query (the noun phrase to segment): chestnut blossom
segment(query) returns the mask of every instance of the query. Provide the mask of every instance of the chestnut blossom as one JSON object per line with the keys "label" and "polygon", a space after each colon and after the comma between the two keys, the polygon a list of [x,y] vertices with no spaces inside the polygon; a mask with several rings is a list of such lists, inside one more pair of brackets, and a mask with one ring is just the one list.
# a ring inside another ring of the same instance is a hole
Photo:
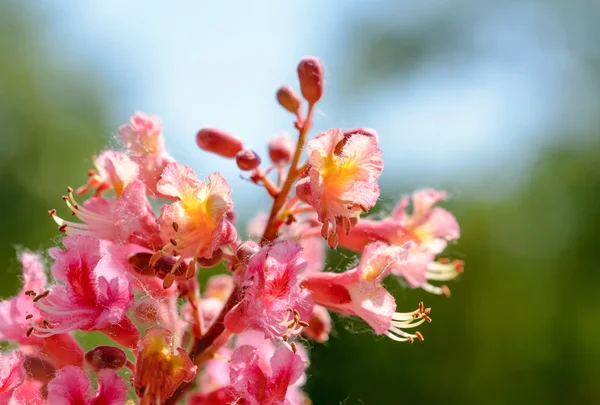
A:
{"label": "chestnut blossom", "polygon": [[[214,172],[203,182],[190,167],[177,162],[167,153],[159,118],[139,112],[118,130],[124,152],[106,150],[96,157],[87,184],[63,197],[72,220],[51,209],[49,215],[60,226],[61,246],[48,250],[51,277],[46,275],[41,256],[24,250],[20,255],[24,284],[15,297],[0,300],[0,341],[17,347],[12,353],[0,353],[0,405],[169,405],[183,402],[192,405],[305,405],[311,402],[302,390],[307,378],[308,353],[299,342],[301,334],[319,344],[328,340],[332,327],[330,312],[362,318],[376,333],[397,341],[423,340],[422,333],[405,331],[430,320],[430,309],[420,304],[417,310],[399,314],[395,299],[381,283],[390,273],[402,278],[409,287],[419,287],[434,293],[449,293],[447,287],[436,287],[429,282],[450,280],[462,271],[462,262],[438,257],[450,242],[459,239],[459,227],[453,215],[436,206],[446,193],[430,189],[414,192],[411,210],[406,196],[386,219],[359,218],[376,204],[379,197],[378,179],[384,167],[377,133],[371,128],[335,129],[311,136],[316,104],[325,91],[324,67],[316,57],[304,57],[297,68],[301,97],[290,86],[281,86],[275,96],[280,105],[292,114],[297,136],[281,136],[267,143],[269,159],[263,159],[235,136],[218,128],[203,128],[195,135],[198,148],[234,161],[251,186],[262,188],[271,204],[260,208],[245,233],[236,228],[231,188],[219,172]],[[326,272],[326,246],[334,248],[339,244],[361,254],[357,267],[340,273]],[[116,344],[92,347],[85,353],[73,336],[95,331],[108,335]]]}
{"label": "chestnut blossom", "polygon": [[299,287],[301,274],[306,271],[306,263],[301,257],[302,248],[294,242],[284,241],[271,246],[264,247],[261,251],[250,258],[247,268],[240,281],[240,285],[245,293],[245,298],[232,309],[225,317],[225,327],[233,333],[240,333],[247,330],[257,330],[263,332],[265,337],[271,339],[280,338],[287,339],[300,333],[304,326],[309,325],[302,319],[308,319],[312,306],[309,295]]}
{"label": "chestnut blossom", "polygon": [[57,405],[123,405],[127,398],[127,387],[125,381],[117,375],[114,370],[106,369],[98,371],[98,388],[95,393],[91,394],[91,384],[83,369],[73,366],[68,366],[56,372],[56,376],[48,385],[48,404]]}
{"label": "chestnut blossom", "polygon": [[8,300],[0,301],[0,340],[5,340],[20,344],[24,352],[35,354],[44,359],[50,361],[55,367],[63,367],[67,365],[81,365],[83,361],[83,351],[77,342],[67,333],[59,333],[47,338],[43,339],[32,334],[31,323],[40,321],[40,314],[33,301],[36,296],[42,296],[46,290],[47,281],[43,265],[39,256],[29,252],[23,252],[20,256],[23,272],[23,286],[18,295]]}
{"label": "chestnut blossom", "polygon": [[225,179],[218,173],[209,174],[209,182],[199,181],[195,173],[189,166],[185,166],[178,163],[172,163],[166,167],[157,186],[158,191],[165,195],[178,199],[173,204],[162,206],[161,215],[158,222],[162,237],[166,244],[162,249],[163,253],[175,256],[199,258],[211,258],[220,247],[232,243],[237,235],[235,228],[228,218],[232,210],[233,204],[230,195],[231,190]]}
{"label": "chestnut blossom", "polygon": [[52,286],[45,296],[35,302],[35,306],[43,318],[43,324],[32,322],[33,336],[46,337],[79,329],[88,331],[95,330],[102,331],[117,342],[133,348],[137,343],[138,331],[126,315],[127,310],[133,305],[133,298],[128,279],[123,275],[115,274],[114,262],[108,252],[102,248],[99,240],[88,236],[69,236],[62,241],[66,249],[53,248],[49,252],[55,263],[52,269],[52,274],[56,280],[63,283]]}
{"label": "chestnut blossom", "polygon": [[355,132],[346,137],[341,130],[336,128],[317,135],[307,145],[309,172],[308,176],[298,182],[296,189],[297,196],[315,208],[319,219],[323,224],[323,235],[332,247],[337,246],[338,231],[337,227],[341,226],[346,234],[350,229],[361,213],[366,212],[374,206],[379,196],[379,188],[377,180],[383,169],[383,164],[380,150],[374,137]]}
{"label": "chestnut blossom", "polygon": [[431,189],[426,189],[414,192],[412,196],[413,208],[411,213],[405,212],[409,202],[407,197],[403,197],[390,216],[380,220],[363,219],[354,227],[348,235],[340,235],[340,245],[360,252],[369,243],[373,241],[382,241],[388,244],[400,246],[407,242],[413,242],[407,260],[393,266],[392,273],[406,280],[409,286],[422,288],[427,291],[436,294],[449,294],[449,290],[446,286],[438,287],[431,284],[427,280],[444,281],[454,279],[462,272],[463,262],[458,260],[451,262],[443,259],[435,261],[435,256],[445,249],[449,241],[453,241],[459,238],[460,232],[456,219],[451,213],[434,205],[439,201],[445,199],[447,193]]}
{"label": "chestnut blossom", "polygon": [[422,310],[406,314],[396,312],[396,304],[393,296],[381,285],[381,281],[389,274],[393,265],[406,259],[408,246],[399,247],[386,245],[382,243],[372,243],[365,248],[360,264],[357,268],[341,273],[322,272],[308,274],[302,285],[310,291],[316,303],[341,314],[352,315],[360,317],[372,327],[377,335],[383,334],[395,340],[411,340],[415,338],[421,338],[419,334],[409,334],[401,329],[416,327],[429,317]]}
{"label": "chestnut blossom", "polygon": [[162,123],[158,117],[146,114],[142,112],[137,112],[134,116],[130,117],[128,125],[124,125],[119,128],[119,135],[122,142],[126,148],[129,156],[138,166],[140,171],[139,176],[145,185],[149,193],[153,195],[157,195],[156,185],[165,167],[174,160],[167,152],[165,148],[162,132]]}
{"label": "chestnut blossom", "polygon": [[171,396],[181,383],[190,381],[196,375],[196,369],[185,350],[181,348],[175,349],[173,334],[168,330],[161,327],[152,327],[146,331],[140,342],[139,353],[137,357],[135,380],[134,384],[136,393],[141,400],[141,405],[149,405],[157,403],[161,403]]}
{"label": "chestnut blossom", "polygon": [[70,188],[69,195],[63,198],[68,208],[82,223],[65,220],[58,216],[56,210],[51,210],[49,214],[59,226],[61,231],[69,235],[86,235],[120,244],[134,243],[153,250],[161,246],[161,239],[156,219],[152,208],[146,196],[144,183],[136,179],[125,187],[120,198],[116,200],[108,199],[101,197],[93,197],[87,200],[83,205],[78,204]]}
{"label": "chestnut blossom", "polygon": [[117,198],[119,198],[127,185],[137,179],[139,175],[139,166],[125,154],[118,152],[109,150],[94,158],[95,170],[93,169],[88,172],[89,178],[87,184],[77,189],[77,194],[81,195],[95,189],[95,196],[99,196],[109,190],[114,189]]}

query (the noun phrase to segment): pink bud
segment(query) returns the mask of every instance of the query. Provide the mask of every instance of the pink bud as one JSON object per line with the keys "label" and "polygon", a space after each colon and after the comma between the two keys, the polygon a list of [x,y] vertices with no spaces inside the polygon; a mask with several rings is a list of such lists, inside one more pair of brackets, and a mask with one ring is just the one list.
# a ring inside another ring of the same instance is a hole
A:
{"label": "pink bud", "polygon": [[290,88],[286,86],[282,86],[277,90],[276,97],[280,105],[284,107],[288,111],[295,114],[299,111],[301,102],[297,94]]}
{"label": "pink bud", "polygon": [[319,60],[314,57],[304,57],[300,62],[297,69],[302,95],[311,104],[317,103],[322,96],[324,88],[324,73],[323,68]]}
{"label": "pink bud", "polygon": [[223,157],[230,158],[235,157],[236,153],[243,149],[242,141],[230,134],[221,130],[212,128],[203,128],[196,134],[196,142],[201,149],[217,154]]}
{"label": "pink bud", "polygon": [[260,165],[261,161],[260,157],[252,150],[243,150],[238,152],[235,156],[238,167],[242,170],[247,171],[252,170],[256,168]]}
{"label": "pink bud", "polygon": [[257,253],[260,249],[259,245],[252,241],[246,241],[239,245],[236,251],[236,258],[241,262],[247,262],[250,257]]}
{"label": "pink bud", "polygon": [[123,367],[127,360],[125,353],[119,348],[111,346],[99,346],[93,349],[92,349],[85,354],[85,359],[89,366],[96,372],[102,369],[110,369],[117,370]]}
{"label": "pink bud", "polygon": [[282,135],[270,141],[268,145],[269,156],[274,163],[286,163],[290,161],[294,153],[296,146],[289,135]]}

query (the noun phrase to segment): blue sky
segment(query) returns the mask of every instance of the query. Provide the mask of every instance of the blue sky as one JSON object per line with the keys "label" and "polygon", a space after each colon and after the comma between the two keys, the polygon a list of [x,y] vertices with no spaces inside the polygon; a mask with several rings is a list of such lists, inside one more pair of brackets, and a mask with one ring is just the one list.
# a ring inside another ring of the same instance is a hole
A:
{"label": "blue sky", "polygon": [[[248,147],[263,153],[267,139],[285,130],[292,131],[291,118],[274,102],[274,92],[282,83],[296,86],[295,67],[302,55],[313,54],[322,59],[331,85],[318,111],[316,131],[334,127],[370,126],[378,130],[387,164],[383,181],[391,184],[404,174],[415,186],[459,184],[461,189],[484,173],[514,171],[516,176],[539,143],[536,134],[557,105],[553,100],[558,91],[553,85],[556,72],[552,66],[564,56],[541,51],[539,44],[526,35],[527,17],[519,27],[490,23],[483,24],[485,52],[453,58],[449,63],[434,61],[409,81],[386,83],[359,100],[343,100],[343,92],[335,84],[336,70],[343,69],[344,54],[336,42],[349,15],[382,12],[359,1],[311,1],[195,2],[89,1],[73,2],[63,0],[45,6],[55,42],[66,55],[85,59],[116,85],[118,97],[111,112],[120,123],[137,110],[159,115],[164,123],[168,148],[175,157],[193,166],[202,176],[219,169],[237,189],[243,184],[234,163],[220,160],[195,148],[194,134],[202,126],[217,126],[241,137]],[[251,192],[253,185],[244,185],[236,194]],[[398,22],[413,23],[404,15]]]}

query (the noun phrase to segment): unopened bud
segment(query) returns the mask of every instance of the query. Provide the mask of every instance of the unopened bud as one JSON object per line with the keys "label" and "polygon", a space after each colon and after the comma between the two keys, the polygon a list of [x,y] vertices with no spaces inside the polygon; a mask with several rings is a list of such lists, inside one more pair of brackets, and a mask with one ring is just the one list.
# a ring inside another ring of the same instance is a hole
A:
{"label": "unopened bud", "polygon": [[270,141],[268,145],[268,149],[269,155],[272,161],[277,164],[282,163],[286,163],[290,161],[295,151],[296,146],[293,141],[289,135],[282,135]]}
{"label": "unopened bud", "polygon": [[196,261],[200,267],[209,268],[214,266],[221,262],[223,257],[223,253],[222,249],[218,249],[213,253],[213,257],[208,258],[197,257]]}
{"label": "unopened bud", "polygon": [[247,262],[249,258],[259,251],[260,249],[259,245],[252,241],[246,241],[239,245],[236,251],[236,258],[241,262]]}
{"label": "unopened bud", "polygon": [[297,69],[302,95],[310,104],[316,103],[322,96],[324,88],[324,73],[323,68],[319,60],[314,57],[305,57],[300,62]]}
{"label": "unopened bud", "polygon": [[290,88],[286,86],[281,86],[283,87],[279,88],[276,94],[276,97],[280,105],[290,112],[296,114],[300,108],[301,102],[297,94]]}
{"label": "unopened bud", "polygon": [[235,157],[236,158],[236,162],[238,166],[241,170],[247,171],[252,170],[256,168],[260,165],[261,161],[260,157],[254,151],[250,150],[242,150],[237,153]]}
{"label": "unopened bud", "polygon": [[235,157],[238,152],[243,149],[243,142],[236,137],[228,133],[218,129],[210,128],[203,128],[196,134],[196,142],[201,149],[214,153],[223,157],[230,158]]}
{"label": "unopened bud", "polygon": [[96,372],[102,369],[110,369],[117,370],[123,367],[127,360],[125,353],[119,348],[111,346],[99,346],[93,349],[92,349],[85,354],[85,359],[89,366]]}

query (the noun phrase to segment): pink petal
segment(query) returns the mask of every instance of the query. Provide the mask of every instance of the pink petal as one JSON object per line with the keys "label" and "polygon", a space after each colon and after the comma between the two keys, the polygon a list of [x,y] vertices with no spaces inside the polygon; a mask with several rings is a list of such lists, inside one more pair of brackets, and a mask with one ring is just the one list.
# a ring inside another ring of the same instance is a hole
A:
{"label": "pink petal", "polygon": [[54,379],[48,383],[48,403],[54,405],[87,405],[86,397],[90,388],[90,383],[83,369],[73,366],[69,366],[57,371]]}
{"label": "pink petal", "polygon": [[182,199],[184,196],[193,194],[199,185],[200,183],[194,170],[189,166],[174,162],[168,165],[164,170],[161,177],[157,184],[157,190],[161,193],[167,196],[176,197]]}
{"label": "pink petal", "polygon": [[23,384],[26,377],[25,369],[23,365],[24,361],[23,355],[19,351],[15,351],[9,354],[0,354],[0,404],[7,404],[10,400],[16,388]]}
{"label": "pink petal", "polygon": [[99,377],[98,382],[99,386],[95,396],[89,401],[89,405],[123,405],[127,399],[127,386],[124,380],[120,377],[117,374],[114,370],[108,369],[103,369],[98,372]]}

